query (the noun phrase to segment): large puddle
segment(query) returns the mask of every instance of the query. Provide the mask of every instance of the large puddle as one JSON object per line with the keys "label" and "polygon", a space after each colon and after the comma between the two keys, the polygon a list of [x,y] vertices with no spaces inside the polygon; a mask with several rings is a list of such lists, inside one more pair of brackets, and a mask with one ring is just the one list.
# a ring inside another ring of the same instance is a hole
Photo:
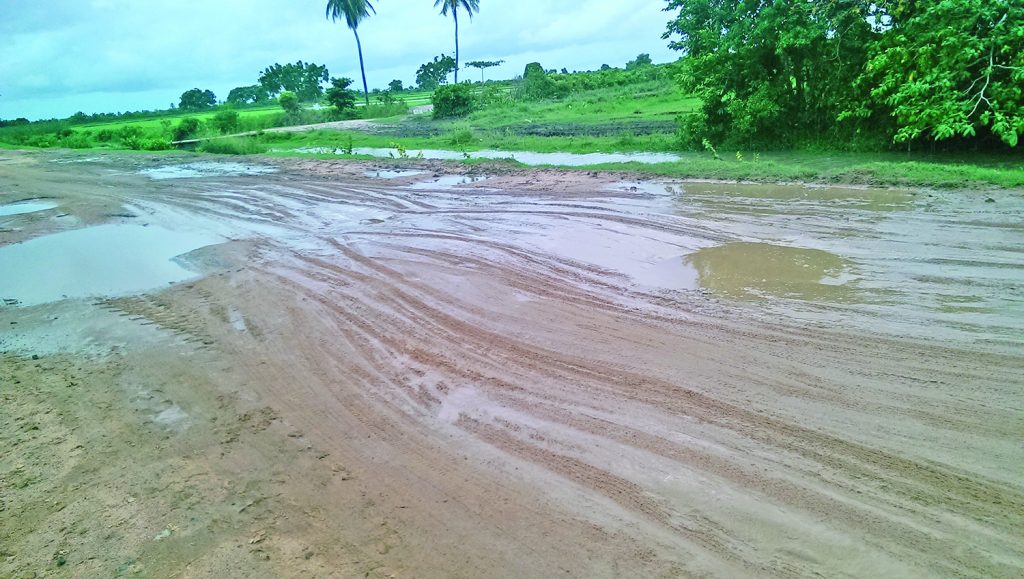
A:
{"label": "large puddle", "polygon": [[121,295],[151,290],[195,277],[195,273],[174,261],[174,257],[223,240],[211,235],[180,232],[153,226],[127,225],[102,225],[38,237],[18,244],[0,247],[0,298],[8,304],[36,305],[71,298]]}
{"label": "large puddle", "polygon": [[[513,160],[526,165],[535,166],[547,165],[564,166],[583,166],[610,163],[624,163],[633,162],[647,164],[674,162],[681,159],[678,155],[667,153],[598,153],[580,154],[556,152],[552,153],[543,153],[524,151],[512,151],[486,150],[467,152],[431,149],[405,151],[408,157],[443,160],[458,160],[470,158],[497,159]],[[360,147],[353,149],[352,153],[383,158],[392,158],[398,156],[395,148],[382,148]],[[297,149],[293,152],[325,154],[343,154],[344,150],[314,147]]]}
{"label": "large puddle", "polygon": [[211,176],[228,176],[255,175],[273,173],[278,170],[274,167],[233,162],[195,162],[185,164],[164,166],[142,170],[141,173],[155,180],[160,180],[186,178],[195,178]]}
{"label": "large puddle", "polygon": [[49,210],[57,207],[58,203],[49,201],[35,200],[7,204],[5,205],[0,205],[0,217],[17,215]]}
{"label": "large puddle", "polygon": [[853,279],[850,263],[834,254],[821,250],[751,242],[733,242],[699,250],[685,257],[684,262],[695,270],[698,286],[718,294],[739,298],[782,297],[810,300],[826,299],[842,301],[853,292],[848,284]]}

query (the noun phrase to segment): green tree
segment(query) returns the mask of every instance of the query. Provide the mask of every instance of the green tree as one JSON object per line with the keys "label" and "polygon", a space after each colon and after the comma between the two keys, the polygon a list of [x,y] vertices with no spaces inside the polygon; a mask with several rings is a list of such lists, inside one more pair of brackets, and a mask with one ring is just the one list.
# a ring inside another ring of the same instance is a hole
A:
{"label": "green tree", "polygon": [[505,62],[504,60],[488,61],[479,60],[477,61],[473,61],[466,63],[467,68],[468,67],[478,68],[481,72],[481,83],[485,82],[484,81],[484,70],[487,68],[495,67],[499,66]]}
{"label": "green tree", "polygon": [[652,65],[653,61],[648,53],[642,53],[637,56],[635,60],[627,62],[626,66],[626,70],[633,70],[640,67]]}
{"label": "green tree", "polygon": [[451,57],[443,54],[436,57],[431,61],[420,66],[416,73],[416,82],[420,89],[425,90],[434,90],[439,86],[447,83],[447,76],[456,69],[456,61]]}
{"label": "green tree", "polygon": [[873,48],[862,82],[870,87],[874,102],[851,108],[851,115],[865,116],[872,106],[890,108],[898,129],[894,138],[898,142],[927,137],[940,141],[954,137],[974,137],[981,131],[989,132],[1012,147],[1016,147],[1024,126],[1024,0],[949,0],[929,2],[893,0],[883,4],[888,10],[889,27]]}
{"label": "green tree", "polygon": [[276,63],[268,67],[262,71],[258,80],[261,86],[271,95],[278,95],[283,91],[294,92],[301,102],[311,102],[319,99],[323,94],[323,88],[322,84],[328,82],[329,74],[326,66],[303,62],[300,60],[295,63],[291,63],[283,65]]}
{"label": "green tree", "polygon": [[201,110],[213,107],[216,103],[216,97],[212,91],[194,88],[184,92],[180,98],[179,108],[184,110],[193,111]]}
{"label": "green tree", "polygon": [[236,106],[240,105],[262,103],[270,100],[270,96],[265,88],[260,84],[233,88],[229,93],[226,102]]}
{"label": "green tree", "polygon": [[361,21],[376,12],[369,0],[328,0],[326,10],[326,17],[336,21],[342,17],[355,36],[363,83],[365,104],[369,107],[369,93],[366,78],[364,62],[360,39],[357,30]]}
{"label": "green tree", "polygon": [[279,105],[283,108],[288,115],[295,115],[299,113],[301,109],[299,100],[296,94],[290,91],[284,91],[279,95],[278,100]]}
{"label": "green tree", "polygon": [[872,26],[879,8],[872,0],[669,0],[667,10],[678,10],[678,16],[669,22],[664,38],[671,38],[670,47],[684,52],[679,79],[684,89],[701,97],[702,109],[685,120],[683,129],[692,147],[706,139],[717,144],[724,143],[740,146],[785,146],[808,140],[828,140],[832,144],[846,140],[860,128],[851,122],[841,126],[836,123],[839,114],[854,102],[868,97],[864,92],[857,94],[851,88],[867,62],[867,47],[881,33]]}
{"label": "green tree", "polygon": [[458,84],[459,56],[459,25],[458,14],[460,7],[466,12],[470,19],[472,19],[473,14],[479,12],[479,0],[435,0],[434,7],[441,7],[441,15],[446,17],[450,11],[455,24],[455,83]]}
{"label": "green tree", "polygon": [[388,90],[395,92],[402,92],[404,89],[402,80],[395,79],[388,84]]}
{"label": "green tree", "polygon": [[354,81],[352,79],[344,78],[331,78],[332,87],[328,88],[326,92],[326,100],[339,112],[343,112],[355,108],[356,98],[356,93],[349,88]]}

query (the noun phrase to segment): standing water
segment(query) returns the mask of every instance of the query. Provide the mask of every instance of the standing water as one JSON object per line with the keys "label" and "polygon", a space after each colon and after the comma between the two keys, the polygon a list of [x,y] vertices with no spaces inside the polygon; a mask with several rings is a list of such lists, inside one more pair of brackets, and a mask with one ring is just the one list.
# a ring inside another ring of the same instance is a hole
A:
{"label": "standing water", "polygon": [[175,257],[222,240],[205,234],[185,233],[162,228],[133,225],[103,225],[49,235],[0,248],[0,298],[19,302],[24,305],[32,305],[72,298],[121,295],[150,290],[191,278],[197,275],[173,261]]}

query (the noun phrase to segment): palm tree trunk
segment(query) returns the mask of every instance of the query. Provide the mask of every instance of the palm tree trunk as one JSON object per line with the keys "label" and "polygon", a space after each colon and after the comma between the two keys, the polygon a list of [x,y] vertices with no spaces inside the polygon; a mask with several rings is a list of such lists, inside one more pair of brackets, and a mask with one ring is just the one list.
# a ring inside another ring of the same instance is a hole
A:
{"label": "palm tree trunk", "polygon": [[360,39],[357,30],[353,27],[353,31],[357,43],[357,47],[364,90],[364,97],[366,106],[369,106],[368,89],[365,71]]}
{"label": "palm tree trunk", "polygon": [[458,84],[459,60],[459,51],[458,28],[458,23],[457,8],[453,8],[453,16],[455,23],[455,60],[456,64],[455,73],[455,84]]}

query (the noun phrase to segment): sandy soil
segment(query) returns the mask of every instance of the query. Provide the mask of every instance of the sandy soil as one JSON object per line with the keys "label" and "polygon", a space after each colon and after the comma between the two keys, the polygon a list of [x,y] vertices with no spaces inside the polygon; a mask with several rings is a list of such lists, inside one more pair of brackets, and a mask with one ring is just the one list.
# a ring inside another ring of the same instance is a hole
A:
{"label": "sandy soil", "polygon": [[[198,178],[152,180],[143,170],[213,158],[0,152],[0,204],[43,196],[61,203],[52,210],[0,219],[0,246],[97,224],[128,223],[215,232],[223,241],[181,258],[202,276],[152,292],[0,308],[0,576],[637,576],[1020,576],[1024,571],[1024,444],[1024,268],[1020,261],[1024,204],[1012,193],[989,205],[963,194],[827,190],[686,183],[620,183],[619,175],[517,170],[494,176],[477,167],[454,179],[434,163],[406,163],[416,173],[387,178],[391,164],[249,159],[243,163],[276,164],[278,173],[246,176],[202,164]],[[699,268],[689,282],[679,257],[737,241],[814,248],[849,277],[807,289],[753,280],[751,294],[729,292],[731,279]]]}

